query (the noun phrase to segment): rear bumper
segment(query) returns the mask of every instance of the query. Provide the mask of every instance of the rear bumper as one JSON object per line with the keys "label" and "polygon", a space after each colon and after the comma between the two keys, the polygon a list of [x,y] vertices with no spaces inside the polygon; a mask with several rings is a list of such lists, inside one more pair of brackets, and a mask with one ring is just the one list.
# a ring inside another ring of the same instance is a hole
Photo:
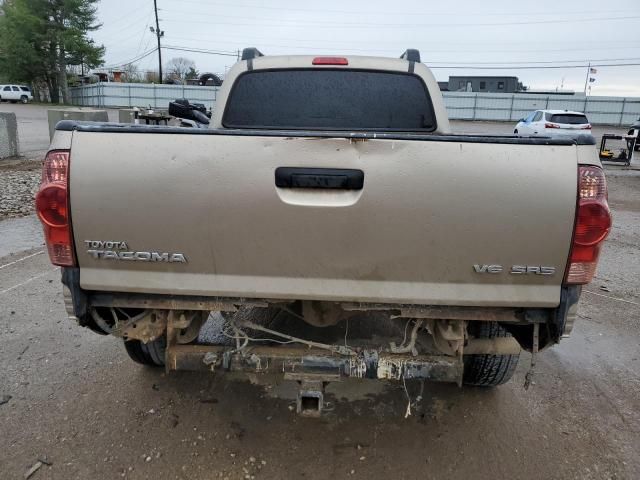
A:
{"label": "rear bumper", "polygon": [[[540,348],[559,342],[560,338],[568,336],[572,329],[577,316],[577,308],[581,292],[581,286],[564,286],[558,289],[559,301],[557,305],[551,308],[541,308],[506,306],[484,306],[474,305],[464,306],[367,302],[349,301],[339,302],[342,309],[349,311],[383,311],[395,316],[401,316],[407,318],[443,319],[473,321],[498,321],[511,331],[523,348],[528,348],[528,332],[523,338],[518,333],[518,329],[530,327],[535,323],[542,323],[548,325],[546,339],[541,342]],[[235,312],[240,306],[251,307],[267,307],[271,305],[285,304],[297,299],[251,298],[152,294],[146,293],[134,293],[87,291],[80,286],[80,268],[62,268],[62,279],[65,302],[68,315],[79,324],[101,334],[106,334],[93,321],[89,312],[92,307],[113,306],[148,309],[175,310],[190,311],[188,310]]]}
{"label": "rear bumper", "polygon": [[591,135],[591,130],[577,129],[545,129],[540,135],[557,138],[565,138],[569,139],[576,138],[582,135]]}

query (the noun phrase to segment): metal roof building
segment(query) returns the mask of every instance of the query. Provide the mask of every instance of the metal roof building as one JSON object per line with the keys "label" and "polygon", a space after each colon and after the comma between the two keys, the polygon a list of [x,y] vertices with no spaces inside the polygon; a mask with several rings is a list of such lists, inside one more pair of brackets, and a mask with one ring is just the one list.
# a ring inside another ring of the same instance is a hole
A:
{"label": "metal roof building", "polygon": [[523,88],[519,81],[518,77],[508,76],[449,76],[448,90],[452,92],[460,91],[467,92],[481,92],[504,93],[514,93],[519,91]]}

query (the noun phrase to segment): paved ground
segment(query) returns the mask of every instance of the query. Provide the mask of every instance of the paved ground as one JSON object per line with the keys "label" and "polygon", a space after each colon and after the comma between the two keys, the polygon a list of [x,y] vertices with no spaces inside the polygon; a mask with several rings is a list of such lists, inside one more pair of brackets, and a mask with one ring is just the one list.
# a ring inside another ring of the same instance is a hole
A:
{"label": "paved ground", "polygon": [[[541,354],[536,384],[526,392],[522,387],[528,356],[524,356],[513,382],[491,391],[434,384],[427,385],[418,412],[404,420],[406,401],[403,389],[366,383],[334,385],[330,399],[333,410],[320,420],[299,419],[290,409],[293,391],[282,386],[267,390],[247,382],[230,382],[213,376],[184,373],[167,375],[132,364],[117,339],[97,336],[70,323],[64,312],[58,270],[50,266],[33,216],[0,221],[0,479],[20,479],[40,459],[46,461],[32,479],[174,478],[178,479],[381,478],[485,479],[514,478],[640,479],[640,263],[640,171],[609,167],[610,200],[615,216],[614,230],[605,247],[597,279],[582,296],[579,322],[571,338]],[[409,383],[409,392],[415,396],[419,386]],[[460,129],[479,127],[465,122]]]}

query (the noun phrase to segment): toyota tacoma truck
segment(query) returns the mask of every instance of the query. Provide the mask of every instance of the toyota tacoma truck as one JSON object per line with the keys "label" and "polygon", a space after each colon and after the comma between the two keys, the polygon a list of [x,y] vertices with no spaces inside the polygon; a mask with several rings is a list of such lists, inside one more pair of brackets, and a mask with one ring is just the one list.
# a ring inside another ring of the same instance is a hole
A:
{"label": "toyota tacoma truck", "polygon": [[202,370],[220,373],[276,375],[299,383],[298,410],[312,414],[321,411],[325,383],[347,377],[389,380],[422,379],[490,387],[505,383],[513,374],[522,348],[535,354],[571,333],[582,286],[592,281],[602,243],[612,226],[605,179],[591,135],[565,138],[452,134],[439,86],[416,50],[407,50],[399,59],[356,56],[265,56],[255,49],[245,49],[241,60],[229,71],[218,94],[210,129],[61,121],[45,159],[36,205],[52,264],[61,266],[64,297],[69,317],[96,332],[120,337],[134,362],[174,370]]}

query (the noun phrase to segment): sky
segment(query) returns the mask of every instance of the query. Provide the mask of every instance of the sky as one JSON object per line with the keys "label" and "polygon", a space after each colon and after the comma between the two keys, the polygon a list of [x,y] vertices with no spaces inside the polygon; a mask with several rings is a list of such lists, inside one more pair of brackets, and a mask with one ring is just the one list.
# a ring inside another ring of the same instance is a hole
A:
{"label": "sky", "polygon": [[[157,0],[161,29],[165,32],[162,42],[163,65],[173,57],[185,57],[194,61],[199,72],[224,73],[236,60],[236,52],[246,47],[256,47],[265,54],[343,54],[397,57],[407,48],[419,48],[424,63],[431,68],[439,81],[446,81],[450,75],[517,75],[524,84],[535,90],[566,89],[583,92],[589,61],[597,71],[593,76],[591,95],[640,96],[640,0],[483,0],[457,0],[453,1],[413,0],[324,0],[320,3],[291,0]],[[152,0],[101,0],[98,6],[98,20],[103,26],[91,36],[106,47],[105,65],[116,67],[136,59],[156,46],[156,37],[148,28],[155,25]],[[154,52],[135,62],[141,70],[158,70],[158,54]]]}

